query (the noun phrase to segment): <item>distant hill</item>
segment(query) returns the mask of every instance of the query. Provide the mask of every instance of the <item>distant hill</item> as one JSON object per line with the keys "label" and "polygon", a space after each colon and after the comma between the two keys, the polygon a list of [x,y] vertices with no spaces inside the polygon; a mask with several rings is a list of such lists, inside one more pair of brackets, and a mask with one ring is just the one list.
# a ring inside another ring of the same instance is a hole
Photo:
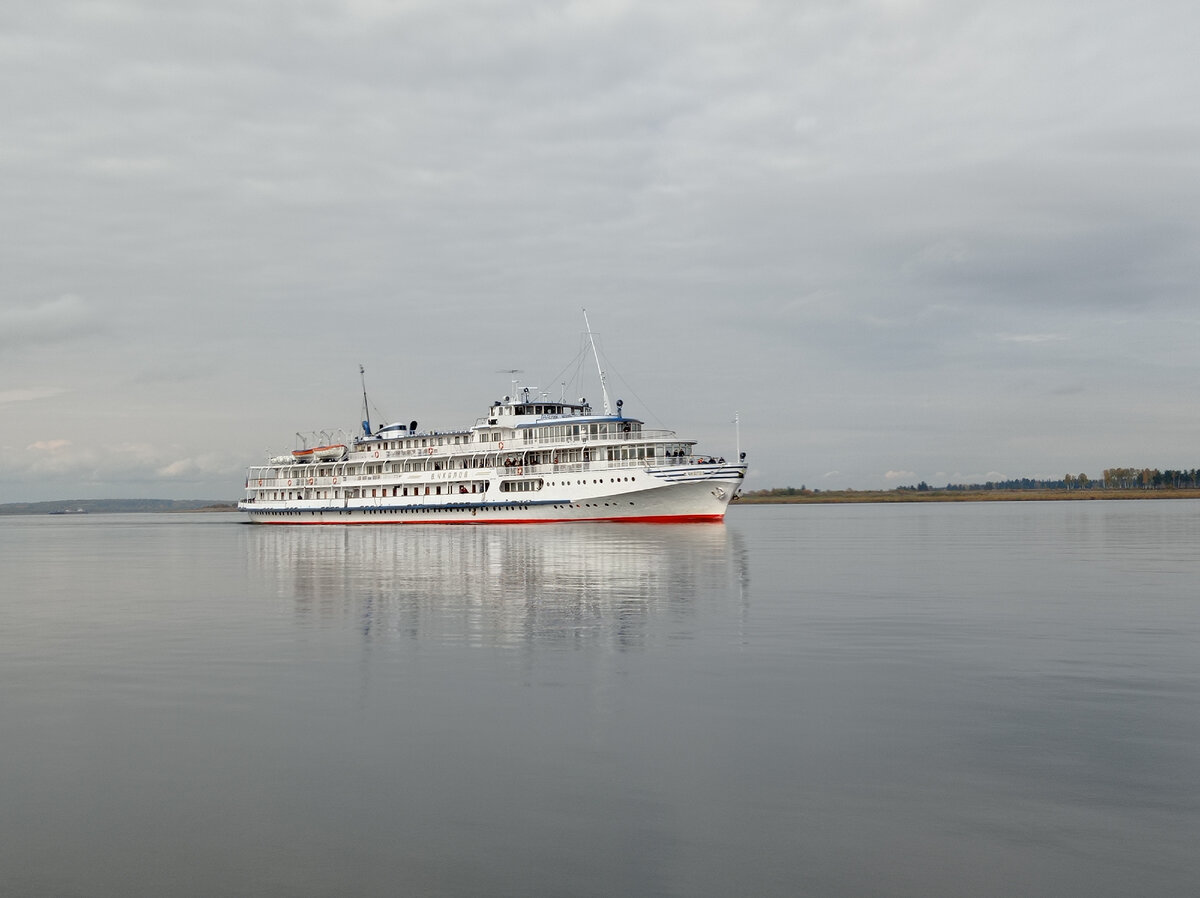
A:
{"label": "distant hill", "polygon": [[146,499],[74,499],[37,502],[0,504],[0,515],[35,515],[59,513],[143,513],[209,511],[236,511],[236,503],[220,500],[168,500]]}

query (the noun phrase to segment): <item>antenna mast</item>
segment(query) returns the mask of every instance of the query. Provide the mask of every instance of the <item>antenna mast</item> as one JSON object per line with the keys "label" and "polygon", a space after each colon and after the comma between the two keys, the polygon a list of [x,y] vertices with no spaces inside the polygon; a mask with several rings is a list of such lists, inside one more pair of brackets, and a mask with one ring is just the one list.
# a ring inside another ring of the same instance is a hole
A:
{"label": "antenna mast", "polygon": [[585,325],[598,371],[602,393],[604,412],[606,416],[612,414],[611,406],[607,388],[605,375],[601,366],[593,335],[590,329],[590,324],[587,317],[586,309],[582,309],[585,320]]}
{"label": "antenna mast", "polygon": [[371,433],[369,407],[365,382],[365,370],[362,364],[360,364],[360,378],[362,383],[363,397],[363,415],[362,426],[364,431],[364,435],[369,437]]}

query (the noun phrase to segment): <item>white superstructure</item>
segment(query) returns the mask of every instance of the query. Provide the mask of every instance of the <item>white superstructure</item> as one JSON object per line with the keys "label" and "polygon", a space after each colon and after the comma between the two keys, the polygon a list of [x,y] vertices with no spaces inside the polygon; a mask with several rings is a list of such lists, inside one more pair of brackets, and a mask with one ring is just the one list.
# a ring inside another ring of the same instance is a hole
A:
{"label": "white superstructure", "polygon": [[238,505],[256,523],[297,524],[559,522],[574,521],[720,521],[746,476],[744,457],[733,460],[695,452],[695,441],[680,439],[671,431],[645,429],[643,421],[624,416],[620,399],[612,412],[605,392],[606,414],[595,414],[587,401],[569,402],[533,397],[528,389],[492,403],[486,415],[466,430],[418,431],[417,423],[388,425],[372,430],[367,415],[362,434],[345,445],[334,443],[276,458],[248,470],[245,498]]}

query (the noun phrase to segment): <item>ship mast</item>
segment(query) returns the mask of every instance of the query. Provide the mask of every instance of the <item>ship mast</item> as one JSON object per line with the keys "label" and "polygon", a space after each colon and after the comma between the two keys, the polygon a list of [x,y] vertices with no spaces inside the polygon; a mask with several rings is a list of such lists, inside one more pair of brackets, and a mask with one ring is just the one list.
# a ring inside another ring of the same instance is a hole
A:
{"label": "ship mast", "polygon": [[363,405],[362,426],[364,431],[364,435],[368,437],[371,436],[370,418],[367,394],[365,383],[365,370],[362,364],[360,364],[360,378],[362,383],[363,397]]}
{"label": "ship mast", "polygon": [[604,411],[606,416],[610,416],[612,413],[610,401],[607,389],[605,374],[601,366],[593,335],[590,329],[590,324],[587,317],[586,309],[582,309],[585,320],[585,325],[598,372],[601,386]]}

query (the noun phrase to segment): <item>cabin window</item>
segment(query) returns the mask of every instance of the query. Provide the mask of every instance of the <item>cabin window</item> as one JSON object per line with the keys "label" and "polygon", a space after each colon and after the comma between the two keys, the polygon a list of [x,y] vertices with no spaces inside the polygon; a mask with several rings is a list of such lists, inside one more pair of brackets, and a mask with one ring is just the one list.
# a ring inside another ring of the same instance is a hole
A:
{"label": "cabin window", "polygon": [[537,491],[541,489],[543,485],[543,479],[538,479],[503,481],[500,485],[501,492],[520,492]]}

